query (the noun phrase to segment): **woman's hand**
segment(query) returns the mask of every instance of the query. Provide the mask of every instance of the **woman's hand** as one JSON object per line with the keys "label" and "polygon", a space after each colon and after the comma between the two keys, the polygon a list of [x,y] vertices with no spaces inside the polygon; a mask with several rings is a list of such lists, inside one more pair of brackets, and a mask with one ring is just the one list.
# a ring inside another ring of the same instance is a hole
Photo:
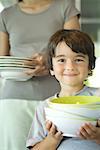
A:
{"label": "woman's hand", "polygon": [[46,124],[46,128],[48,132],[48,134],[46,140],[48,140],[48,141],[52,148],[57,148],[57,147],[63,138],[62,132],[61,131],[57,131],[57,129],[55,125],[50,121],[47,121]]}
{"label": "woman's hand", "polygon": [[36,76],[42,76],[50,74],[49,73],[48,67],[47,66],[47,62],[46,58],[48,58],[44,55],[46,54],[35,54],[31,59],[33,60],[27,61],[24,62],[25,65],[29,65],[32,69],[27,69],[27,71],[25,71],[26,74]]}
{"label": "woman's hand", "polygon": [[80,138],[89,140],[93,140],[98,144],[100,144],[100,120],[98,120],[97,125],[98,126],[95,126],[90,123],[86,123],[82,126],[81,127],[79,130],[79,133],[78,134]]}

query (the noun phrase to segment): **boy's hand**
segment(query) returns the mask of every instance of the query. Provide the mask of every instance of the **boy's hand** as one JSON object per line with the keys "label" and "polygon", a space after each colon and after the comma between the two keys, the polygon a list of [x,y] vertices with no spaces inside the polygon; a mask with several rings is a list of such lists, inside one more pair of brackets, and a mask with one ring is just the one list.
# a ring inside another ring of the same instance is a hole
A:
{"label": "boy's hand", "polygon": [[97,125],[98,126],[95,126],[90,123],[86,123],[82,126],[81,127],[79,130],[79,133],[78,134],[80,138],[89,140],[93,140],[98,144],[100,144],[100,120],[98,120]]}
{"label": "boy's hand", "polygon": [[63,136],[61,131],[57,131],[57,129],[55,125],[50,121],[47,121],[46,124],[46,128],[48,132],[48,133],[47,137],[51,146],[56,147],[58,146],[63,137]]}

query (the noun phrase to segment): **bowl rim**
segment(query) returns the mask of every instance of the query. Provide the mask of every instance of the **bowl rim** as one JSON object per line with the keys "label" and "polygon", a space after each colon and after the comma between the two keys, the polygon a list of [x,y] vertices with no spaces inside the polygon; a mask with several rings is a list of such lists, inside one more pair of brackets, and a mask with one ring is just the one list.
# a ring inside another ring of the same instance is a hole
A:
{"label": "bowl rim", "polygon": [[[100,97],[98,96],[87,96],[81,95],[83,96],[67,96],[56,98],[52,98],[48,100],[48,104],[52,104],[53,105],[54,104],[59,105],[63,105],[61,106],[66,105],[70,105],[75,106],[73,105],[77,106],[88,105],[92,104],[92,105],[96,103],[96,102],[100,102]],[[65,101],[66,98],[67,100],[67,98],[73,101],[76,101],[77,98],[79,102],[81,97],[82,98],[81,101],[85,101],[84,100],[89,102],[77,103],[61,103],[63,102],[58,103],[57,100]],[[92,98],[92,101],[91,99],[89,100],[86,99],[88,98]],[[53,102],[53,100],[55,101],[57,102]],[[94,100],[95,97],[96,100]],[[99,105],[100,105],[100,104],[96,104]],[[73,99],[74,98],[76,99]]]}

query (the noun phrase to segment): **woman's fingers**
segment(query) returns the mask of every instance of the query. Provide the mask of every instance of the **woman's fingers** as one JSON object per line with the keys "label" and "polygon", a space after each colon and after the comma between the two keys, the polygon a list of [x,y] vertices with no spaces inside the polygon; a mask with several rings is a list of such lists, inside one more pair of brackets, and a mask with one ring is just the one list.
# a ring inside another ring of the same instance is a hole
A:
{"label": "woman's fingers", "polygon": [[35,76],[41,76],[48,75],[49,74],[49,70],[44,66],[39,67],[41,66],[37,66],[34,73],[35,73]]}
{"label": "woman's fingers", "polygon": [[35,54],[31,57],[28,59],[24,61],[23,60],[23,64],[28,65],[35,65],[40,63],[41,61],[41,57],[43,56],[37,53]]}
{"label": "woman's fingers", "polygon": [[34,59],[30,60],[26,60],[22,63],[25,65],[34,66],[41,64],[40,63],[37,59]]}
{"label": "woman's fingers", "polygon": [[30,66],[30,69],[28,69],[24,72],[28,75],[37,76],[41,76],[48,75],[49,74],[49,70],[48,70],[46,62],[46,57],[45,59],[44,55],[40,54],[35,54],[32,58],[31,56],[32,60],[28,60],[24,61],[24,65],[26,65]]}
{"label": "woman's fingers", "polygon": [[26,65],[31,66],[29,67],[31,68],[26,71],[25,72],[26,74],[36,76],[42,76],[50,74],[49,73],[47,66],[46,59],[46,57],[42,54],[38,53],[31,57],[32,60],[27,60],[23,62],[25,66]]}
{"label": "woman's fingers", "polygon": [[37,66],[33,66],[33,69],[28,69],[25,71],[24,71],[27,75],[40,76],[48,75],[49,73],[48,69],[47,69],[43,66],[44,67]]}
{"label": "woman's fingers", "polygon": [[[34,58],[31,60],[27,60],[23,62],[23,65],[27,65],[31,67],[29,68],[34,67],[32,68],[36,67],[34,68],[38,67],[37,69],[38,71],[39,66],[41,68],[45,67],[46,69],[47,67],[47,65],[45,59],[44,60],[43,56],[38,56],[40,57]],[[40,70],[41,70],[41,69],[40,68]]]}

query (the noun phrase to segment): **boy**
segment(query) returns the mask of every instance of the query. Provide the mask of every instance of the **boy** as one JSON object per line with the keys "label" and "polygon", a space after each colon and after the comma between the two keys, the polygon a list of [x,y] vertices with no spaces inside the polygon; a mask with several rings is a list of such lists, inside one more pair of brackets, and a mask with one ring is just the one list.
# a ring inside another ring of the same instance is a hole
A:
{"label": "boy", "polygon": [[[95,66],[94,45],[91,39],[87,34],[77,30],[59,30],[51,37],[49,42],[48,45],[48,57],[49,67],[51,75],[54,75],[57,80],[59,81],[61,88],[60,92],[55,95],[54,97],[60,97],[74,95],[84,95],[91,96],[96,95],[96,93],[98,89],[85,86],[84,83],[88,76],[92,74],[92,70],[93,70]],[[50,121],[46,121],[45,116],[44,107],[48,106],[47,101],[49,100],[47,99],[38,106],[36,111],[35,116],[29,135],[27,142],[27,147],[31,149],[32,150],[66,150],[95,150],[100,150],[100,125],[98,120],[97,125],[96,127],[89,123],[86,123],[82,126],[80,128],[77,134],[78,138],[63,137],[62,132],[57,130],[56,126]]]}

